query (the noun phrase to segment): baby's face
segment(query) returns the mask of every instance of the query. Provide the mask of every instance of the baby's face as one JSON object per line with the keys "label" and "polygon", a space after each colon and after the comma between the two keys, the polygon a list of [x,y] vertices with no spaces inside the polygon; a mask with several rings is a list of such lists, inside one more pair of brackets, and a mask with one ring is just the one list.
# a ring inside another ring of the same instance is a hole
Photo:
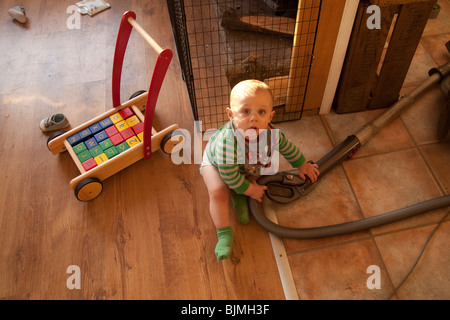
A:
{"label": "baby's face", "polygon": [[[249,137],[253,137],[253,133],[259,134],[261,129],[266,129],[274,114],[273,107],[272,97],[269,92],[264,91],[258,94],[247,96],[237,101],[233,101],[230,108],[227,108],[227,113],[230,119],[234,124],[236,129],[242,129]],[[253,130],[246,131],[250,129]]]}

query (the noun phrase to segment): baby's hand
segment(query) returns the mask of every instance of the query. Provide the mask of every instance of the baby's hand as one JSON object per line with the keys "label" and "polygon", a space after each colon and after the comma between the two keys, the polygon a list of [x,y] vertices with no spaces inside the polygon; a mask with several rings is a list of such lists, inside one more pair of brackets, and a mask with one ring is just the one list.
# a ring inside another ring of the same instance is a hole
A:
{"label": "baby's hand", "polygon": [[244,194],[259,202],[262,202],[262,199],[264,195],[264,191],[268,188],[264,185],[259,185],[255,180],[250,182],[250,186],[249,187]]}
{"label": "baby's hand", "polygon": [[298,166],[299,177],[304,180],[306,180],[305,174],[311,181],[312,183],[316,182],[320,173],[318,169],[318,165],[305,162],[304,164],[299,167]]}

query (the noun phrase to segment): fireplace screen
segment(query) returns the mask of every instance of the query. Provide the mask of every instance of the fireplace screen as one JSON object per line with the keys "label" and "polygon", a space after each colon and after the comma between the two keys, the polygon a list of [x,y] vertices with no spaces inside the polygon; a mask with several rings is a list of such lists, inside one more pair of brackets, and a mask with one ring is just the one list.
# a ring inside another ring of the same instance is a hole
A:
{"label": "fireplace screen", "polygon": [[190,0],[167,0],[174,35],[183,76],[186,84],[195,120],[202,121],[202,130],[217,129],[228,120],[225,110],[229,103],[229,95],[232,87],[241,80],[256,79],[266,82],[272,89],[274,94],[274,104],[276,112],[273,122],[301,119],[310,69],[313,59],[314,45],[320,11],[320,0]]}

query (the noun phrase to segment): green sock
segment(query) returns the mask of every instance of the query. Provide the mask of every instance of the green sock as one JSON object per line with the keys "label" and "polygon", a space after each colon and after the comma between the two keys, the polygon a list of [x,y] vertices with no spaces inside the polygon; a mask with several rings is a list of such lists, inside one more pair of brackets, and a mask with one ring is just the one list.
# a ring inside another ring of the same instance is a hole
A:
{"label": "green sock", "polygon": [[218,260],[228,259],[230,257],[232,249],[233,241],[233,232],[231,226],[230,226],[218,229],[218,242],[215,249],[215,252]]}
{"label": "green sock", "polygon": [[231,196],[233,207],[237,213],[238,221],[243,224],[247,224],[249,221],[249,217],[248,200],[246,195],[233,193]]}

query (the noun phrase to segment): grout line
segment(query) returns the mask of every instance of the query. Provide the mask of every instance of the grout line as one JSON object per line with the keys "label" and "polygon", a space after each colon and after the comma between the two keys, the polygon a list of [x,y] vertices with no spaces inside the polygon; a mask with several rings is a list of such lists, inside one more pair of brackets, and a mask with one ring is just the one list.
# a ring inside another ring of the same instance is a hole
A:
{"label": "grout line", "polygon": [[[270,239],[272,246],[279,273],[280,278],[285,296],[286,300],[299,300],[299,298],[295,284],[285,248],[284,244],[281,238],[269,232]],[[265,197],[263,206],[266,217],[272,222],[277,223],[277,219],[275,211],[270,201],[266,201]]]}

